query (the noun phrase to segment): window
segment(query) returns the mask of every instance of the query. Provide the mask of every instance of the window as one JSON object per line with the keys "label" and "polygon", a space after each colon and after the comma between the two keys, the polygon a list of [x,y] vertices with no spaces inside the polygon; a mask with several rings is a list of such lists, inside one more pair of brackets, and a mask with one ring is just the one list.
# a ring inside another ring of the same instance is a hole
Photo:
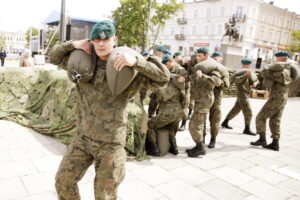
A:
{"label": "window", "polygon": [[253,8],[253,18],[257,17],[256,16],[256,8]]}
{"label": "window", "polygon": [[194,15],[194,19],[197,19],[198,17],[198,10],[195,10]]}
{"label": "window", "polygon": [[270,29],[269,32],[269,38],[268,38],[270,42],[273,42],[272,38],[273,36],[273,30]]}
{"label": "window", "polygon": [[183,34],[184,34],[184,27],[181,27],[180,33]]}
{"label": "window", "polygon": [[253,27],[250,27],[249,32],[249,36],[251,39],[253,32]]}
{"label": "window", "polygon": [[279,42],[280,32],[278,31],[276,32],[275,41],[278,42]]}
{"label": "window", "polygon": [[220,14],[220,15],[222,18],[225,14],[225,7],[221,7]]}
{"label": "window", "polygon": [[181,47],[180,45],[178,51],[182,51],[183,49],[182,45]]}
{"label": "window", "polygon": [[260,35],[260,39],[263,40],[264,40],[264,29],[261,29]]}
{"label": "window", "polygon": [[193,26],[192,29],[192,35],[196,35],[196,26]]}
{"label": "window", "polygon": [[171,30],[170,35],[174,35],[174,27],[171,27]]}
{"label": "window", "polygon": [[190,53],[193,53],[194,51],[194,47],[190,47],[189,49]]}
{"label": "window", "polygon": [[243,7],[242,6],[238,6],[236,12],[236,17],[238,18],[242,18],[243,16]]}
{"label": "window", "polygon": [[209,7],[207,10],[207,15],[205,16],[210,17],[211,15],[211,9]]}
{"label": "window", "polygon": [[278,26],[281,26],[279,27],[283,26],[283,17],[280,17],[280,20],[277,22],[279,22]]}
{"label": "window", "polygon": [[287,20],[286,23],[286,28],[289,28],[290,22],[290,20]]}
{"label": "window", "polygon": [[208,34],[208,25],[205,25],[204,28],[204,35],[207,36]]}
{"label": "window", "polygon": [[222,35],[222,26],[223,25],[219,24],[217,30],[217,35]]}
{"label": "window", "polygon": [[276,16],[273,15],[272,18],[272,24],[275,25],[276,25]]}
{"label": "window", "polygon": [[264,13],[263,16],[263,20],[262,18],[263,22],[265,22],[267,21],[267,13]]}

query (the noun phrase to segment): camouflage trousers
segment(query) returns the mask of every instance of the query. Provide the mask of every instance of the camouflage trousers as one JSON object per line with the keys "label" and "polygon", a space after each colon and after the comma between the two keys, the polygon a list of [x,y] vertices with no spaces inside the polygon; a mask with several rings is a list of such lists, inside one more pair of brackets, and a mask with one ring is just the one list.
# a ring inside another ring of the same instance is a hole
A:
{"label": "camouflage trousers", "polygon": [[148,141],[153,142],[151,143],[156,143],[156,130],[158,129],[165,128],[169,130],[169,134],[170,141],[175,142],[176,142],[176,133],[178,129],[179,123],[182,118],[183,114],[182,109],[180,105],[177,106],[179,107],[174,107],[174,109],[172,109],[173,113],[169,110],[161,109],[159,109],[159,113],[154,117],[148,121],[148,128],[147,137]]}
{"label": "camouflage trousers", "polygon": [[281,117],[283,113],[284,108],[287,101],[286,99],[269,99],[262,108],[256,117],[256,129],[258,134],[266,134],[266,122],[269,117],[269,125],[272,135],[271,137],[274,139],[279,139],[280,137],[280,127]]}
{"label": "camouflage trousers", "polygon": [[124,146],[118,143],[102,142],[96,142],[91,139],[84,136],[76,136],[72,141],[67,150],[61,162],[55,179],[56,181],[55,185],[59,200],[80,200],[80,197],[77,183],[81,180],[90,165],[94,162],[96,175],[94,182],[94,186],[95,200],[117,200],[117,189],[119,185],[123,180],[125,176],[125,171],[126,153],[124,149]]}
{"label": "camouflage trousers", "polygon": [[248,98],[240,98],[238,97],[234,106],[230,111],[227,116],[228,120],[234,119],[233,118],[237,115],[238,115],[241,110],[243,112],[245,125],[250,125],[252,117],[252,112],[250,104]]}
{"label": "camouflage trousers", "polygon": [[146,88],[142,88],[143,89],[140,89],[139,93],[140,97],[140,101],[143,105],[143,102],[146,97],[147,93],[147,89]]}
{"label": "camouflage trousers", "polygon": [[[214,101],[212,107],[210,108],[209,115],[210,129],[211,137],[215,138],[218,134],[220,125],[221,117],[221,110],[222,92],[222,88],[218,87],[215,87],[214,90]],[[206,133],[206,122],[205,120],[204,133],[205,135]]]}
{"label": "camouflage trousers", "polygon": [[205,123],[207,117],[207,113],[201,111],[201,105],[197,103],[195,103],[194,111],[191,118],[189,125],[189,130],[193,140],[197,143],[202,142],[203,142],[204,129]]}

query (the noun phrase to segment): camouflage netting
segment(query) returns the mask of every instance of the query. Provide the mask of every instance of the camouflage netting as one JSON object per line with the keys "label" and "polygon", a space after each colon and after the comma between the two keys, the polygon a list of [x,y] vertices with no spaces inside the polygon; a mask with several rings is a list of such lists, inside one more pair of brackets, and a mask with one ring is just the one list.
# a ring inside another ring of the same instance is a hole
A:
{"label": "camouflage netting", "polygon": [[[76,119],[75,115],[76,109],[76,86],[68,79],[66,71],[60,70],[46,70],[38,68],[0,68],[0,119],[9,120],[31,128],[39,133],[55,137],[56,139],[65,144],[69,144],[71,138],[76,134]],[[134,156],[139,160],[145,158],[144,146],[146,134],[147,115],[140,104],[136,101],[129,104],[128,127],[126,148],[129,156]]]}

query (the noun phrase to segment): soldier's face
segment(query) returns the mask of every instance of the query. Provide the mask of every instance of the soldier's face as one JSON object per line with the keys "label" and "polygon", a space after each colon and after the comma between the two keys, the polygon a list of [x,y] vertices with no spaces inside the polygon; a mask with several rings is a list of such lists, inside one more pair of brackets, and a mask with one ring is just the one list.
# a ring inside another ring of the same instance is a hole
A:
{"label": "soldier's face", "polygon": [[246,68],[247,69],[251,67],[251,65],[249,64],[244,64],[243,63],[242,68]]}
{"label": "soldier's face", "polygon": [[220,63],[222,63],[223,59],[223,57],[219,56],[215,57],[213,59]]}
{"label": "soldier's face", "polygon": [[175,59],[175,60],[178,64],[182,59],[182,56],[176,56]]}
{"label": "soldier's face", "polygon": [[168,61],[166,64],[167,67],[170,71],[172,69],[174,65],[173,61]]}
{"label": "soldier's face", "polygon": [[208,58],[208,54],[198,53],[197,52],[196,58],[197,62],[201,62],[207,59]]}
{"label": "soldier's face", "polygon": [[287,56],[278,56],[280,57],[276,57],[276,61],[279,62],[286,62],[288,58]]}
{"label": "soldier's face", "polygon": [[94,39],[92,42],[94,45],[96,53],[101,59],[108,59],[109,54],[111,53],[113,49],[116,44],[117,40],[117,37],[114,36],[107,39],[101,40],[103,39]]}

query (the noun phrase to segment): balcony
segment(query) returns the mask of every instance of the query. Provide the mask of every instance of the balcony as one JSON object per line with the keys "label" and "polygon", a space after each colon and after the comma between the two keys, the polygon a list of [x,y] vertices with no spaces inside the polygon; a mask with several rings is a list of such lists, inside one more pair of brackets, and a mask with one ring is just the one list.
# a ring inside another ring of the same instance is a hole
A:
{"label": "balcony", "polygon": [[186,25],[187,23],[187,18],[183,18],[185,17],[181,18],[177,18],[177,23],[180,25]]}
{"label": "balcony", "polygon": [[175,39],[178,40],[185,40],[185,35],[183,34],[175,34]]}

